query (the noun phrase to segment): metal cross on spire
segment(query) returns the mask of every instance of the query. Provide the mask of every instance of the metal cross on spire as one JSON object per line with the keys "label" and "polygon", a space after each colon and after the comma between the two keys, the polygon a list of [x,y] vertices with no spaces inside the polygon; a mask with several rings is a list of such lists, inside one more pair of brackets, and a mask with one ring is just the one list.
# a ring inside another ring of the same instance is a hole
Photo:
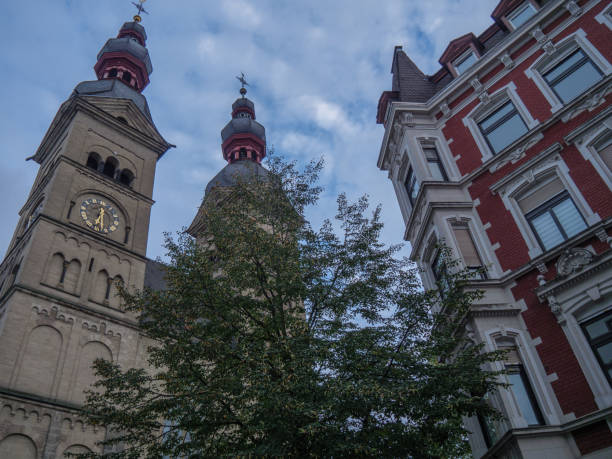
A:
{"label": "metal cross on spire", "polygon": [[249,86],[249,84],[246,80],[245,76],[243,72],[242,71],[240,76],[236,76],[236,79],[240,82],[242,86],[240,90],[240,94],[244,97],[247,91],[245,87],[245,86]]}
{"label": "metal cross on spire", "polygon": [[138,14],[137,14],[132,18],[137,22],[141,22],[142,19],[140,15],[143,13],[150,14],[144,9],[143,4],[146,0],[138,0],[138,3],[132,1],[132,3],[138,10]]}

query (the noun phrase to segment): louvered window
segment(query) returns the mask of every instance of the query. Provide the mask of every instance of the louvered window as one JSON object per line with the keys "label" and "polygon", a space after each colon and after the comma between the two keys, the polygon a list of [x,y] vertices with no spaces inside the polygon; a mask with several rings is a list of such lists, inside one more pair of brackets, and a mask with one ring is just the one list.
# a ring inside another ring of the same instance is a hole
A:
{"label": "louvered window", "polygon": [[585,221],[559,179],[555,178],[517,200],[519,205],[543,249],[547,250],[552,248],[584,230],[587,226]]}

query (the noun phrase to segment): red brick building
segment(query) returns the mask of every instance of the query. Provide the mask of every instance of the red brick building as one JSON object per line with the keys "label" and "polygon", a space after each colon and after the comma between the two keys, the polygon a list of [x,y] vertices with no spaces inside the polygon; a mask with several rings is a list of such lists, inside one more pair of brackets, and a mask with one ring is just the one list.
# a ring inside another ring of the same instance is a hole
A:
{"label": "red brick building", "polygon": [[[475,269],[473,284],[485,292],[484,298],[474,306],[465,326],[466,335],[490,349],[509,349],[505,362],[508,385],[487,399],[504,414],[505,420],[466,419],[474,457],[543,458],[612,457],[612,108],[610,104],[612,88],[612,4],[602,0],[503,0],[494,8],[492,25],[479,35],[467,34],[452,41],[439,60],[442,68],[431,76],[423,74],[399,46],[395,49],[392,64],[392,90],[381,94],[376,121],[386,126],[377,166],[390,174],[406,225],[404,238],[412,244],[411,258],[424,270],[423,283],[431,288],[445,266],[436,246],[442,240],[467,267]],[[475,270],[484,267],[486,274]]]}

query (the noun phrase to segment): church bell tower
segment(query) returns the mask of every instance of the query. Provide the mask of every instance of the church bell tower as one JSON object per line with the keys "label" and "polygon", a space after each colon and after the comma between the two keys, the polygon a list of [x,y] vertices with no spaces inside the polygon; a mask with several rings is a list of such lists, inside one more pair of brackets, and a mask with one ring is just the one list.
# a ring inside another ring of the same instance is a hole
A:
{"label": "church bell tower", "polygon": [[127,367],[143,366],[146,344],[134,316],[124,311],[117,293],[117,284],[142,289],[151,262],[145,258],[156,163],[170,147],[155,127],[143,91],[153,70],[146,45],[147,35],[138,15],[133,21],[124,23],[116,37],[108,40],[98,54],[94,68],[97,80],[80,82],[60,108],[32,159],[41,167],[20,213],[20,218],[0,269],[0,458],[61,458],[65,452],[96,451],[95,442],[107,435],[104,428],[93,428],[83,423],[79,410],[85,398],[83,391],[95,380],[91,366],[95,358],[106,358]]}

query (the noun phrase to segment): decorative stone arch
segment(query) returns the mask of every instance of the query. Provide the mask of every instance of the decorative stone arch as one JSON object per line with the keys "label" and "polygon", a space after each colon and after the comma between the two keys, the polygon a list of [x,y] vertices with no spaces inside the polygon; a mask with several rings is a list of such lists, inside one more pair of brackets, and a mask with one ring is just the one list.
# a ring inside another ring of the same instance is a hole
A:
{"label": "decorative stone arch", "polygon": [[28,436],[21,433],[14,433],[8,435],[0,441],[0,457],[5,458],[34,459],[38,459],[38,448],[32,439]]}
{"label": "decorative stone arch", "polygon": [[80,444],[73,444],[65,449],[63,452],[61,457],[66,457],[66,454],[70,453],[74,454],[78,454],[91,453],[92,451],[90,448],[84,445]]}
{"label": "decorative stone arch", "polygon": [[96,379],[92,365],[96,359],[101,358],[112,361],[114,357],[109,346],[101,341],[97,339],[88,341],[79,347],[77,362],[72,379],[71,390],[71,395],[70,399],[74,402],[80,404],[84,402],[85,398],[84,390],[92,390],[91,385]]}
{"label": "decorative stone arch", "polygon": [[[536,399],[546,424],[554,425],[561,423],[562,412],[550,383],[558,378],[555,374],[547,375],[528,334],[519,329],[501,325],[484,331],[486,351],[494,351],[498,349],[497,340],[513,340],[516,344],[517,352],[525,369]],[[528,427],[522,416],[514,397],[508,389],[499,388],[499,394],[507,413],[509,420],[513,428]],[[503,370],[504,364],[500,362],[495,362],[491,365],[496,371]]]}
{"label": "decorative stone arch", "polygon": [[59,329],[49,324],[34,326],[29,332],[23,343],[19,352],[18,365],[15,372],[12,385],[20,391],[33,393],[48,397],[52,396],[55,388],[59,362],[63,351],[63,335]]}

